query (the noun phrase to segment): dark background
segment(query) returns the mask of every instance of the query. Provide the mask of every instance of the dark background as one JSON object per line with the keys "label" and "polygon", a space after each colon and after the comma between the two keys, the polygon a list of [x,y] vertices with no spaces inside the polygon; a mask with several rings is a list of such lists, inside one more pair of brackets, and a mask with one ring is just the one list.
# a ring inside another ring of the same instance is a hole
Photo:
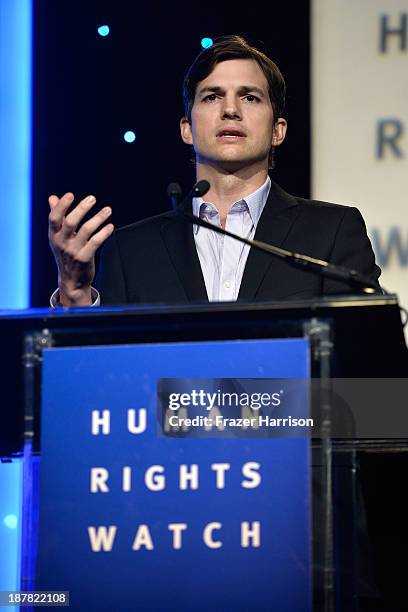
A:
{"label": "dark background", "polygon": [[[179,121],[183,113],[181,87],[185,71],[201,49],[201,38],[240,33],[275,60],[287,79],[288,91],[286,117],[289,123],[287,139],[277,151],[273,177],[284,189],[306,198],[310,192],[309,47],[309,1],[302,1],[288,4],[267,2],[226,3],[206,2],[149,2],[78,0],[68,2],[41,0],[34,3],[34,122],[32,276],[31,297],[32,306],[47,306],[50,293],[56,286],[56,269],[47,244],[48,194],[72,191],[77,199],[89,194],[95,194],[99,208],[109,204],[113,209],[112,220],[116,227],[165,211],[169,206],[165,190],[171,181],[179,182],[185,191],[195,182],[190,148],[183,144],[179,135]],[[138,135],[133,145],[123,141],[123,135],[128,128]],[[110,25],[110,35],[104,38],[97,33],[97,28],[104,24]]]}

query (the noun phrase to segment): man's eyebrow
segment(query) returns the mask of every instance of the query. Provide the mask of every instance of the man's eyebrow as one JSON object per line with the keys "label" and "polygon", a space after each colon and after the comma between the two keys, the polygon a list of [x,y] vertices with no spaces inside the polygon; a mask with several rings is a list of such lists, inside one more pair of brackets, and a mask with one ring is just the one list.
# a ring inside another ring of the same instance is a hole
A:
{"label": "man's eyebrow", "polygon": [[213,93],[220,93],[225,90],[220,86],[206,86],[198,90],[198,95],[202,95],[202,94],[210,92]]}
{"label": "man's eyebrow", "polygon": [[[262,89],[256,86],[247,85],[243,85],[238,88],[239,93],[247,93],[251,92],[256,93],[264,97],[266,94]],[[202,95],[206,93],[221,93],[226,90],[222,86],[218,86],[214,85],[215,86],[206,86],[198,90],[198,95]]]}
{"label": "man's eyebrow", "polygon": [[262,96],[263,96],[267,95],[265,91],[262,89],[256,86],[243,86],[239,88],[239,90],[240,92],[247,93],[251,92],[256,93]]}

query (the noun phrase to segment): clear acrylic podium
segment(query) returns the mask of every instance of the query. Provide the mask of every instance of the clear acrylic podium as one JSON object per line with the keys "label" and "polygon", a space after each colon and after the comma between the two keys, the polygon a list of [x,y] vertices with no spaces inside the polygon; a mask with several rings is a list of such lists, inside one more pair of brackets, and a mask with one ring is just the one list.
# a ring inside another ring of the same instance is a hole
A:
{"label": "clear acrylic podium", "polygon": [[[3,400],[0,456],[23,455],[24,482],[22,523],[21,590],[46,588],[44,581],[38,582],[38,559],[57,549],[58,529],[50,535],[41,523],[41,513],[52,518],[52,492],[48,491],[46,501],[41,501],[41,431],[48,427],[52,438],[53,412],[41,423],[44,404],[44,357],[58,349],[74,350],[70,363],[73,373],[83,357],[101,358],[102,370],[109,378],[111,365],[121,347],[148,347],[158,372],[170,346],[181,350],[182,363],[199,359],[194,351],[210,345],[213,353],[228,345],[232,352],[226,354],[230,364],[221,377],[243,378],[246,367],[250,378],[268,378],[259,366],[259,377],[251,367],[257,359],[252,342],[299,340],[307,343],[310,408],[317,427],[305,435],[302,441],[287,440],[279,452],[291,464],[290,443],[305,444],[309,474],[305,476],[305,491],[309,490],[312,525],[310,536],[310,576],[305,579],[305,610],[360,610],[360,540],[364,536],[356,454],[363,447],[406,447],[408,427],[391,428],[392,433],[382,436],[381,421],[374,432],[365,432],[366,416],[358,424],[359,399],[356,406],[338,404],[339,393],[333,394],[334,380],[374,381],[398,379],[401,393],[408,373],[408,361],[397,298],[393,296],[349,297],[300,302],[182,306],[125,307],[52,311],[34,310],[18,313],[3,313],[0,322],[7,359],[2,371]],[[260,595],[243,588],[245,573],[239,563],[235,568],[234,592],[238,599],[242,588],[242,609],[263,609],[286,610],[288,605],[267,589]],[[71,609],[105,609],[99,606],[92,608],[96,585],[83,585],[81,604],[71,592]],[[195,560],[203,572],[211,576],[211,563],[203,552],[192,545],[188,553],[193,565]],[[71,423],[67,422],[66,429],[60,427],[54,452],[63,454],[65,445],[71,450],[76,447],[69,440]],[[135,609],[135,601],[120,600],[113,584],[109,589],[113,600],[105,601],[107,609]],[[213,609],[227,609],[233,598],[222,591],[222,578],[213,593]],[[186,586],[186,594],[179,595],[177,610],[202,609]],[[70,371],[61,370],[66,382],[52,381],[54,395],[61,389],[75,397],[75,388],[69,382]],[[244,436],[214,447],[215,454],[231,445],[240,453],[249,440]],[[272,437],[261,441],[251,440],[252,445],[261,444],[267,458],[269,444],[271,455],[283,441]],[[204,446],[200,447],[202,465],[215,460],[209,443],[207,457]],[[139,604],[144,610],[158,609],[157,601],[150,603],[145,593]],[[196,439],[184,440],[179,450],[188,456],[187,449],[198,443]],[[234,351],[239,344],[243,350],[239,354],[240,366],[234,370]],[[143,453],[135,450],[134,467],[143,466]],[[225,498],[229,514],[239,513]],[[255,503],[268,505],[269,501],[261,496]],[[169,454],[177,448],[177,439],[173,439]],[[255,552],[251,551],[250,563],[257,564]],[[83,571],[103,572],[102,567],[91,570],[84,567]],[[225,577],[231,591],[232,577]],[[67,418],[55,412],[55,420]],[[296,496],[289,487],[287,496]],[[82,348],[96,353],[80,352]],[[234,563],[232,552],[228,562]],[[288,533],[297,527],[293,524]]]}

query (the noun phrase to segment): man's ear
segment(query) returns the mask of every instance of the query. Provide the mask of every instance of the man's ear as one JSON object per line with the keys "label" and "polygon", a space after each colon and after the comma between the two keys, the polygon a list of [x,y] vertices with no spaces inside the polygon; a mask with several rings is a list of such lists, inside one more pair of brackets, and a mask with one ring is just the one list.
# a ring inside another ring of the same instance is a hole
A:
{"label": "man's ear", "polygon": [[180,121],[180,129],[181,137],[184,143],[190,145],[194,144],[193,143],[191,125],[187,117],[184,116]]}
{"label": "man's ear", "polygon": [[282,118],[278,118],[275,124],[273,129],[272,146],[279,146],[284,140],[286,135],[287,129],[287,124],[286,120]]}

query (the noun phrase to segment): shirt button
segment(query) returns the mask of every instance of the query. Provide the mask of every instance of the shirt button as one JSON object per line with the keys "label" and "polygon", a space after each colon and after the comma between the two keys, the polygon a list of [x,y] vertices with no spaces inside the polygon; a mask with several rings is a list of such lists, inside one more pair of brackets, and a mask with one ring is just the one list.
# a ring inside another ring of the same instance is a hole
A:
{"label": "shirt button", "polygon": [[231,282],[229,281],[225,281],[224,283],[224,287],[227,289],[229,289],[231,286]]}

